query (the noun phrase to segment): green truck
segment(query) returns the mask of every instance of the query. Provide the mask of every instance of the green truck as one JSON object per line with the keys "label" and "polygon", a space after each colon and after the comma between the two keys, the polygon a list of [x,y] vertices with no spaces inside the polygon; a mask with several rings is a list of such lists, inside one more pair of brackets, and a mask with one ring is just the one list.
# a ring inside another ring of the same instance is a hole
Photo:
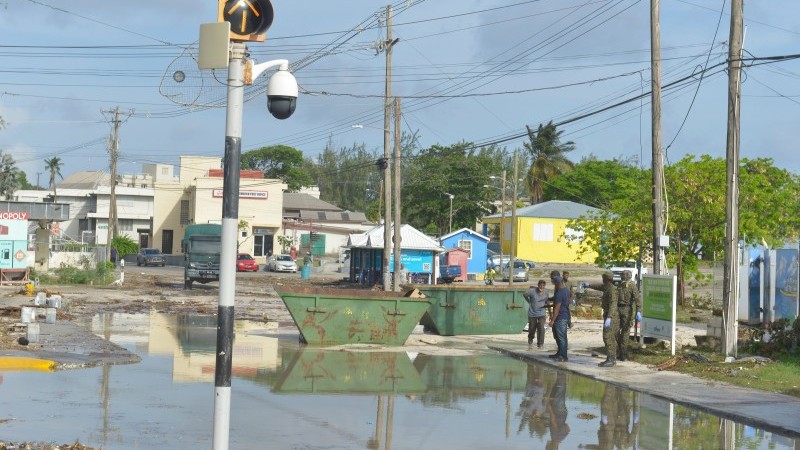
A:
{"label": "green truck", "polygon": [[219,281],[220,271],[221,239],[221,224],[193,224],[186,227],[182,245],[185,260],[184,283],[184,289],[191,289],[195,281],[204,284],[211,282]]}

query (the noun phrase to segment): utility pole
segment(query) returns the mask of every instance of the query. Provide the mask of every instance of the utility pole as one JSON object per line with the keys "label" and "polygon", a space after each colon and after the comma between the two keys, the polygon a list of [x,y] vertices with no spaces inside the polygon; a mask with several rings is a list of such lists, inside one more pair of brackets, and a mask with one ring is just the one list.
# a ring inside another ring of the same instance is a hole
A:
{"label": "utility pole", "polygon": [[511,231],[510,253],[509,264],[509,286],[513,286],[514,282],[514,275],[515,271],[514,268],[516,248],[517,236],[516,221],[517,217],[516,210],[517,210],[516,206],[518,179],[518,153],[515,149],[514,156],[514,166],[512,206]]}
{"label": "utility pole", "polygon": [[666,272],[664,257],[661,246],[661,236],[665,233],[664,226],[663,175],[664,171],[663,166],[661,122],[661,79],[660,34],[660,0],[651,0],[651,65],[652,139],[652,194],[653,202],[652,206],[653,214],[653,274],[658,275]]}
{"label": "utility pole", "polygon": [[36,183],[37,189],[40,189],[40,178],[41,172],[37,172],[37,181]]}
{"label": "utility pole", "polygon": [[391,275],[389,270],[391,243],[391,233],[392,215],[391,200],[392,196],[390,164],[391,150],[390,122],[391,102],[392,48],[395,42],[392,39],[392,9],[391,5],[387,5],[386,10],[386,21],[387,37],[381,46],[385,52],[386,58],[385,92],[384,105],[384,158],[387,164],[387,168],[384,172],[384,243],[382,263],[382,278],[384,291],[391,291]]}
{"label": "utility pole", "polygon": [[394,247],[394,276],[393,291],[400,292],[400,283],[407,280],[400,280],[400,268],[402,252],[401,251],[401,244],[402,240],[401,231],[402,224],[401,219],[401,157],[400,98],[394,97],[394,165],[394,239],[393,243]]}
{"label": "utility pole", "polygon": [[728,68],[728,115],[726,157],[727,164],[726,179],[726,221],[724,254],[723,315],[723,351],[727,360],[737,358],[738,331],[739,265],[739,162],[741,61],[743,42],[743,0],[732,0],[729,45]]}
{"label": "utility pole", "polygon": [[121,124],[119,107],[118,106],[112,111],[103,111],[106,113],[113,114],[113,132],[108,146],[109,158],[109,165],[111,173],[110,178],[110,189],[109,212],[106,251],[106,260],[110,261],[112,239],[118,235],[118,224],[116,196],[117,163],[119,155],[119,131]]}

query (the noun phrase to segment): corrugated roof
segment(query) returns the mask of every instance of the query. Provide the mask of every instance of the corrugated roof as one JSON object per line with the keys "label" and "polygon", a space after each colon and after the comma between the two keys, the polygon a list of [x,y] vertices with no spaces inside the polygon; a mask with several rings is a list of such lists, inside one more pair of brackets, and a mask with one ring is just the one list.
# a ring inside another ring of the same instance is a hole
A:
{"label": "corrugated roof", "polygon": [[316,198],[308,194],[302,193],[287,193],[283,193],[283,211],[290,211],[304,210],[311,211],[342,211],[342,209],[334,205]]}
{"label": "corrugated roof", "polygon": [[[401,237],[402,241],[401,246],[404,249],[441,251],[445,251],[434,238],[428,236],[412,227],[411,225],[406,224],[401,226]],[[379,225],[359,235],[350,235],[348,240],[347,247],[356,248],[361,248],[382,249],[384,245],[384,238],[383,240],[384,229],[384,225]],[[391,230],[392,236],[394,231],[394,226]]]}
{"label": "corrugated roof", "polygon": [[[336,211],[312,211],[302,210],[296,216],[306,221],[313,222],[336,222],[359,223],[364,223],[368,222],[365,214],[360,212]],[[288,218],[290,213],[288,213],[283,216]]]}
{"label": "corrugated roof", "polygon": [[100,186],[110,186],[110,174],[100,171],[83,171],[81,172],[77,172],[69,176],[58,184],[58,188],[85,189],[94,189]]}
{"label": "corrugated roof", "polygon": [[[602,212],[600,210],[593,207],[570,201],[553,200],[517,209],[516,213],[517,217],[540,218],[571,219],[577,219],[578,217]],[[501,214],[496,214],[485,217],[493,219],[500,218]],[[513,211],[505,211],[505,217],[511,217]]]}

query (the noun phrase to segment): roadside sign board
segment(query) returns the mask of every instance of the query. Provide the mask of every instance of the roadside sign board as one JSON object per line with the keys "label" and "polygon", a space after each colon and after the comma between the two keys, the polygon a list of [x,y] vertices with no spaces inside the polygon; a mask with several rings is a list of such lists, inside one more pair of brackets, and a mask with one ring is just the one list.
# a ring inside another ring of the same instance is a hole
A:
{"label": "roadside sign board", "polygon": [[669,340],[671,344],[672,355],[675,354],[676,299],[677,289],[677,276],[649,275],[644,275],[642,279],[642,296],[643,300],[642,323],[642,337],[646,336]]}

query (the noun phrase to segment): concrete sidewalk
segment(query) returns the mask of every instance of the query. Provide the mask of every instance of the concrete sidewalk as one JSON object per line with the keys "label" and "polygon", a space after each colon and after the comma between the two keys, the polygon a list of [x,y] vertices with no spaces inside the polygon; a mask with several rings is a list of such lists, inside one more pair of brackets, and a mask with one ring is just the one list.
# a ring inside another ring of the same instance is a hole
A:
{"label": "concrete sidewalk", "polygon": [[597,364],[603,360],[593,356],[587,349],[569,350],[569,362],[559,363],[547,357],[553,350],[528,350],[527,343],[492,341],[485,343],[488,347],[519,359],[534,361],[601,381],[658,397],[672,402],[697,408],[715,415],[793,437],[800,437],[800,398],[730,385],[725,383],[704,380],[677,372],[656,370],[645,365],[629,361],[619,362],[612,368],[600,368]]}

